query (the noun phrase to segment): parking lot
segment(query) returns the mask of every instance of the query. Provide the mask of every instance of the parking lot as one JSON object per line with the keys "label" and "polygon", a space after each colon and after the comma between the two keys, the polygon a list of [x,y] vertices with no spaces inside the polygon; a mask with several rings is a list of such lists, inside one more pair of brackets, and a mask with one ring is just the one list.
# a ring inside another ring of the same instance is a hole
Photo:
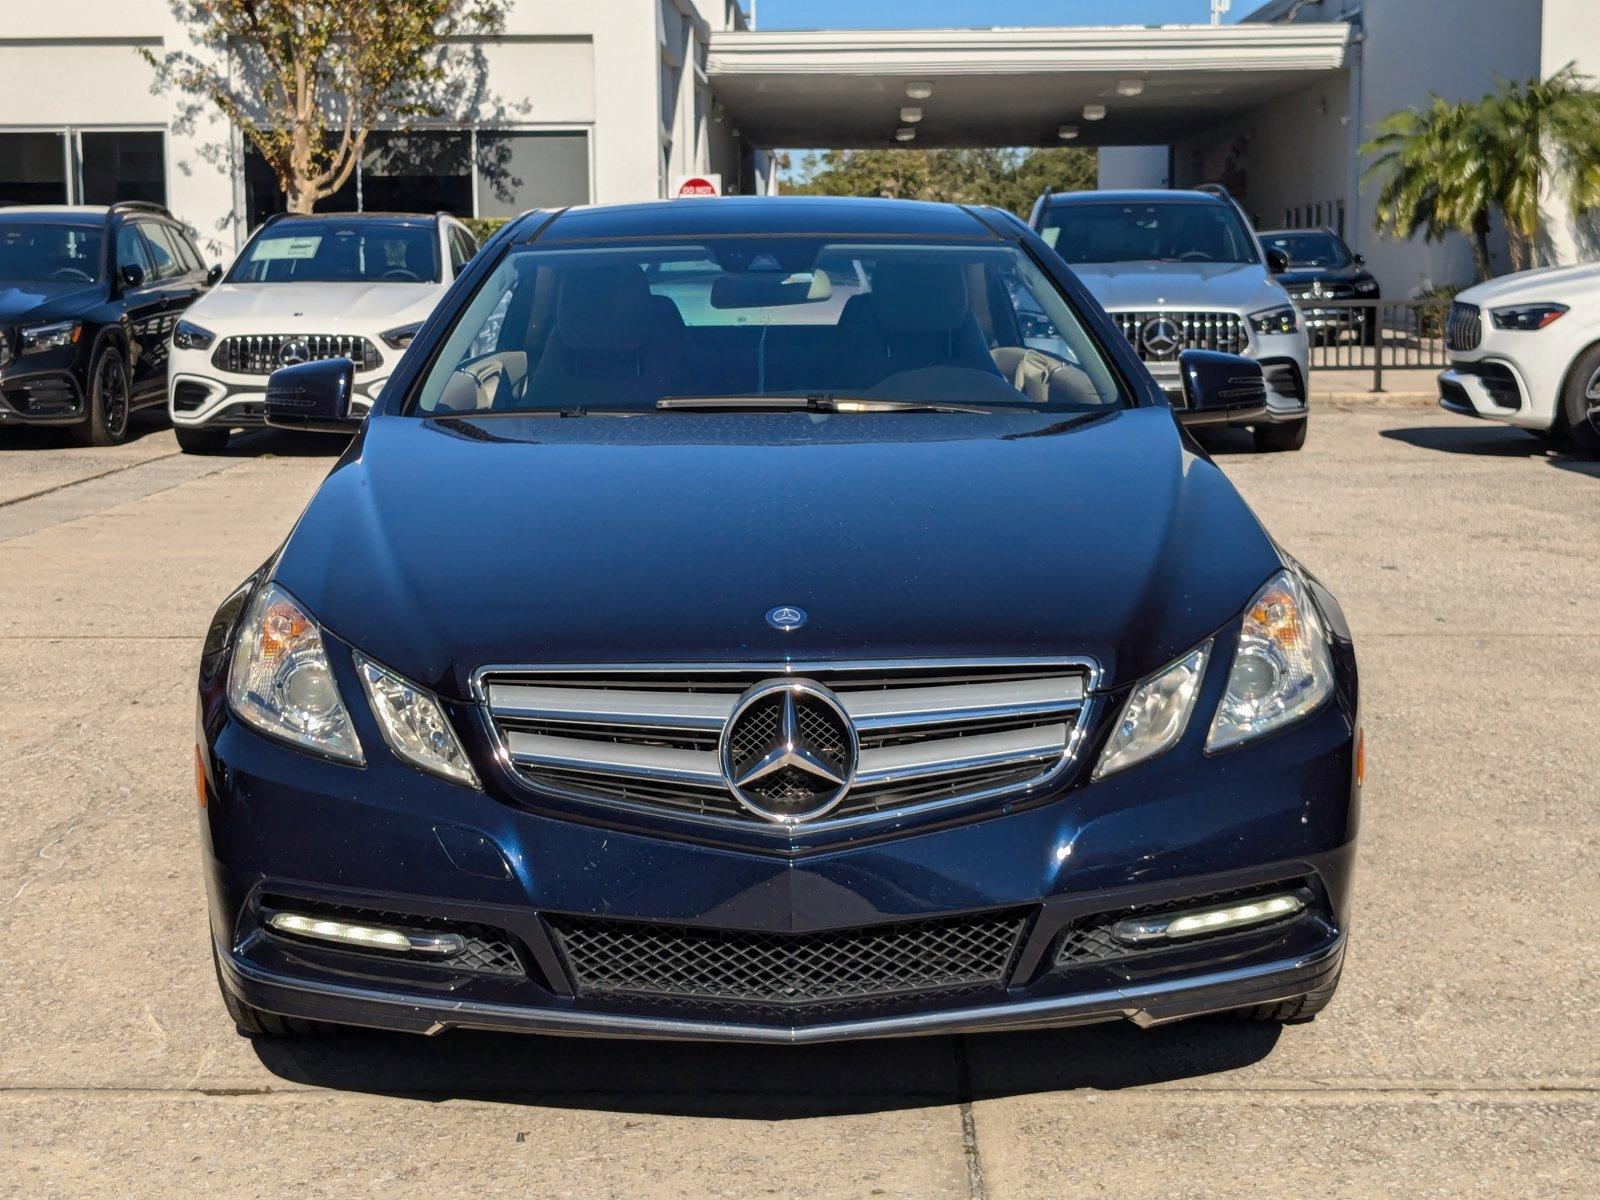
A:
{"label": "parking lot", "polygon": [[1339,999],[1316,1023],[1282,1029],[1209,1020],[1143,1032],[1129,1026],[786,1050],[453,1035],[430,1041],[383,1034],[257,1044],[236,1036],[218,998],[208,957],[192,780],[193,679],[200,637],[216,602],[275,547],[333,459],[327,442],[256,433],[219,458],[182,457],[165,427],[111,450],[79,451],[36,434],[0,434],[0,1156],[0,1195],[197,1195],[1118,1197],[1253,1196],[1593,1196],[1600,1163],[1600,1048],[1589,1001],[1600,986],[1600,783],[1596,773],[1600,464],[1573,461],[1523,433],[1412,407],[1323,407],[1302,454],[1254,455],[1245,439],[1218,442],[1218,457],[1274,534],[1342,597],[1360,652],[1370,768],[1350,955]]}

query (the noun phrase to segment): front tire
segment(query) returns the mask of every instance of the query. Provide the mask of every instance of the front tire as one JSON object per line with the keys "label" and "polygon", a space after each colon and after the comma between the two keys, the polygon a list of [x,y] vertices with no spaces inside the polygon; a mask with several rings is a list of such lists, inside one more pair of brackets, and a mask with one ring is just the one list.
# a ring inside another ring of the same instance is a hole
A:
{"label": "front tire", "polygon": [[228,1012],[241,1036],[257,1037],[308,1036],[322,1035],[338,1030],[338,1026],[326,1023],[282,1016],[264,1011],[247,1004],[232,994],[223,981],[215,947],[213,947],[213,960],[218,986]]}
{"label": "front tire", "polygon": [[220,453],[227,447],[230,437],[230,432],[227,428],[209,427],[188,427],[174,425],[174,431],[179,447],[184,453],[198,455],[212,455]]}
{"label": "front tire", "polygon": [[81,445],[100,447],[119,445],[127,439],[131,414],[131,386],[126,362],[115,343],[107,340],[95,353],[90,369],[87,419],[72,427],[72,437]]}
{"label": "front tire", "polygon": [[1283,1001],[1236,1010],[1228,1015],[1237,1020],[1283,1024],[1293,1024],[1309,1022],[1331,1002],[1339,984],[1342,967],[1325,984],[1309,993]]}
{"label": "front tire", "polygon": [[1600,434],[1588,420],[1588,411],[1591,404],[1600,403],[1600,345],[1591,348],[1578,358],[1563,390],[1562,411],[1569,436],[1577,453],[1588,458],[1600,458]]}
{"label": "front tire", "polygon": [[1298,451],[1304,446],[1309,422],[1307,417],[1295,421],[1254,427],[1253,434],[1256,449],[1261,452],[1273,452]]}

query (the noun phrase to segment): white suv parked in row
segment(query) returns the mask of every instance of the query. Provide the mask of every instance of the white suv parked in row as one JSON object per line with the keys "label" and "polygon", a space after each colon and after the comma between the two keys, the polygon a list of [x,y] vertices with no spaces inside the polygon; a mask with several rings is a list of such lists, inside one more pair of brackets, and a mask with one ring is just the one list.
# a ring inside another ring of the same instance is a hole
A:
{"label": "white suv parked in row", "polygon": [[1600,399],[1600,263],[1519,272],[1461,291],[1450,311],[1445,337],[1450,367],[1439,376],[1441,406],[1455,413],[1495,420],[1534,431],[1569,435],[1581,453],[1600,458],[1600,433],[1585,418]]}
{"label": "white suv parked in row", "polygon": [[415,333],[478,246],[465,225],[448,215],[320,214],[272,217],[258,228],[220,283],[186,312],[173,333],[168,374],[168,409],[181,448],[190,453],[216,453],[225,447],[233,429],[262,424],[266,380],[279,367],[317,359],[348,357],[356,364],[354,404],[369,409]]}

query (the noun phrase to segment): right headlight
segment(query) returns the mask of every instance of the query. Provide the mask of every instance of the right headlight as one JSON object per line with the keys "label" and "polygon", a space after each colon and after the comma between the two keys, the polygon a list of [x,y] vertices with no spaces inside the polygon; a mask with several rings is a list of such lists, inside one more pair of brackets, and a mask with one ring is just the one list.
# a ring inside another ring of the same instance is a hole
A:
{"label": "right headlight", "polygon": [[1187,726],[1197,698],[1212,643],[1209,641],[1135,685],[1124,705],[1117,724],[1094,770],[1093,778],[1098,779],[1133,766],[1168,750],[1180,740]]}
{"label": "right headlight", "polygon": [[239,628],[229,672],[228,696],[231,707],[243,722],[268,735],[329,758],[355,765],[364,764],[362,750],[328,661],[318,626],[288,592],[270,581],[259,588]]}
{"label": "right headlight", "polygon": [[1262,335],[1279,335],[1295,333],[1299,329],[1297,309],[1292,305],[1285,305],[1250,314],[1249,320],[1252,331]]}
{"label": "right headlight", "polygon": [[414,767],[472,788],[480,788],[478,779],[437,698],[403,677],[354,651],[357,670],[385,740],[397,756]]}
{"label": "right headlight", "polygon": [[1227,685],[1206,740],[1206,751],[1217,752],[1274,731],[1310,714],[1328,698],[1334,687],[1333,665],[1328,640],[1315,607],[1295,573],[1286,570],[1275,576],[1259,591],[1246,610]]}

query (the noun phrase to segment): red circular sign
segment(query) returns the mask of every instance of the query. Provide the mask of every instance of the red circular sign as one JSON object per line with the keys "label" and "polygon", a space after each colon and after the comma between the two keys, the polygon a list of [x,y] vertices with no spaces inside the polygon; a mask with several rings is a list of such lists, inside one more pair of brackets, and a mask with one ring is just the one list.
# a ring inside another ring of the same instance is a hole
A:
{"label": "red circular sign", "polygon": [[718,190],[714,184],[702,177],[692,177],[683,181],[678,190],[678,196],[718,196]]}

